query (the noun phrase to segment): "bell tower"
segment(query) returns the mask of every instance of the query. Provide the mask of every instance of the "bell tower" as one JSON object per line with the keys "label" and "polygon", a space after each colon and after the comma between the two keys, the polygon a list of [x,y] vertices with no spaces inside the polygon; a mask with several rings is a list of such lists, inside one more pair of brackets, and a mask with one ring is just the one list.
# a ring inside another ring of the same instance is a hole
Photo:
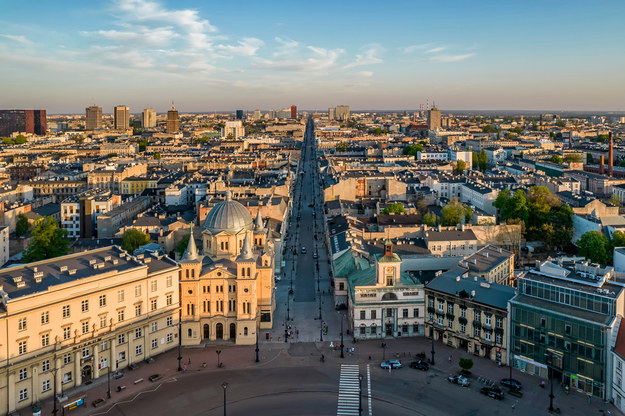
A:
{"label": "bell tower", "polygon": [[395,253],[393,253],[393,246],[391,240],[386,240],[384,247],[384,255],[378,259],[376,267],[376,286],[392,287],[398,284],[400,280],[401,258]]}

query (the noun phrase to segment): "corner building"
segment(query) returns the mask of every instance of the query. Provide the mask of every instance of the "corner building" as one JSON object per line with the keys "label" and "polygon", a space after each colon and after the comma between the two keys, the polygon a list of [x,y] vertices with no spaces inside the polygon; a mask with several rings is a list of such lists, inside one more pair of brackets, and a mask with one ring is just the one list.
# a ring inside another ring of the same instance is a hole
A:
{"label": "corner building", "polygon": [[215,205],[208,214],[202,227],[203,255],[199,255],[193,235],[180,263],[181,270],[182,345],[194,345],[211,341],[228,341],[240,345],[251,345],[255,343],[258,329],[272,329],[273,313],[275,309],[274,288],[274,245],[267,237],[267,231],[258,212],[255,222],[241,202],[233,201],[228,190],[225,200]]}
{"label": "corner building", "polygon": [[147,359],[177,346],[178,320],[179,313],[178,290],[179,265],[167,257],[146,256],[133,257],[118,247],[112,246],[0,270],[0,345],[0,414],[11,414],[52,396],[100,377],[106,377],[107,373]]}

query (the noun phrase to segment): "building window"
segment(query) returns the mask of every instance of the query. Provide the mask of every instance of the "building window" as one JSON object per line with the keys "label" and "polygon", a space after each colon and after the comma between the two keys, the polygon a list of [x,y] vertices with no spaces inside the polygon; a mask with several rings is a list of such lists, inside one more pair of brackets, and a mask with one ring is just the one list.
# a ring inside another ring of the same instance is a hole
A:
{"label": "building window", "polygon": [[419,317],[419,310],[418,308],[414,308],[413,311],[413,317]]}
{"label": "building window", "polygon": [[503,318],[501,317],[496,317],[496,328],[501,329],[503,328]]}
{"label": "building window", "polygon": [[485,336],[485,340],[490,341],[491,341],[491,331],[485,331],[484,338]]}
{"label": "building window", "polygon": [[168,333],[166,337],[167,341],[167,343],[169,343],[173,342],[173,335],[172,333]]}
{"label": "building window", "polygon": [[417,334],[419,331],[419,325],[417,324],[413,324],[413,334]]}
{"label": "building window", "polygon": [[135,314],[136,316],[140,316],[142,312],[142,306],[141,304],[137,304],[136,306],[135,304]]}
{"label": "building window", "polygon": [[366,311],[362,310],[364,311],[360,311],[360,319],[362,320],[366,319]]}
{"label": "building window", "polygon": [[172,276],[167,276],[166,279],[166,287],[168,287],[168,288],[172,286]]}
{"label": "building window", "polygon": [[42,347],[45,347],[49,346],[49,334],[43,334],[41,337],[41,341]]}
{"label": "building window", "polygon": [[70,316],[70,306],[68,305],[66,305],[62,307],[62,317],[65,318],[69,318]]}
{"label": "building window", "polygon": [[434,315],[433,313],[429,313],[429,317],[428,321],[432,322],[434,319]]}
{"label": "building window", "polygon": [[91,354],[90,349],[89,347],[84,347],[82,350],[82,358],[86,358],[90,357]]}
{"label": "building window", "polygon": [[27,329],[27,319],[25,318],[20,318],[18,321],[18,331],[23,331]]}
{"label": "building window", "polygon": [[88,312],[89,308],[89,305],[88,300],[82,300],[81,303],[81,310],[84,314],[84,312]]}
{"label": "building window", "polygon": [[136,285],[135,288],[135,297],[140,297],[141,295],[141,285]]}
{"label": "building window", "polygon": [[438,318],[438,323],[441,327],[444,324],[443,319],[442,315],[441,317],[440,315]]}
{"label": "building window", "polygon": [[66,384],[72,382],[72,371],[65,373],[63,377],[63,384]]}
{"label": "building window", "polygon": [[502,335],[500,333],[496,333],[495,341],[497,344],[501,344],[502,342]]}
{"label": "building window", "polygon": [[460,331],[461,333],[465,333],[466,331],[466,325],[462,323],[460,325]]}
{"label": "building window", "polygon": [[125,361],[126,359],[126,352],[124,351],[120,351],[118,355],[118,361],[121,362]]}
{"label": "building window", "polygon": [[169,316],[166,319],[166,325],[168,326],[172,326],[173,324],[173,317]]}
{"label": "building window", "polygon": [[167,296],[166,294],[166,306],[171,306],[173,302],[173,298],[172,294],[168,294]]}
{"label": "building window", "polygon": [[158,346],[158,339],[152,339],[151,342],[152,349],[156,349]]}
{"label": "building window", "polygon": [[492,324],[491,325],[492,316],[490,315],[485,315],[485,325],[487,326],[491,326]]}
{"label": "building window", "polygon": [[474,327],[474,334],[476,337],[480,337],[480,328],[476,327],[475,329]]}
{"label": "building window", "polygon": [[377,311],[375,310],[371,310],[371,319],[376,319],[377,317]]}
{"label": "building window", "polygon": [[108,368],[108,358],[104,357],[103,356],[100,360],[100,367],[101,369]]}
{"label": "building window", "polygon": [[81,323],[82,333],[83,334],[87,334],[89,331],[89,321],[85,321]]}
{"label": "building window", "polygon": [[50,384],[51,386],[50,380],[44,380],[42,383],[42,392],[46,392],[50,390],[51,389]]}
{"label": "building window", "polygon": [[567,324],[565,324],[565,334],[569,336],[571,335],[571,325]]}
{"label": "building window", "polygon": [[18,381],[22,381],[27,379],[28,377],[28,373],[27,368],[23,368],[19,370],[18,375]]}
{"label": "building window", "polygon": [[19,392],[19,401],[23,401],[28,399],[28,390],[26,387],[25,389],[21,389]]}
{"label": "building window", "polygon": [[474,313],[474,317],[475,321],[480,322],[481,320],[481,312],[476,310]]}
{"label": "building window", "polygon": [[99,298],[99,306],[101,307],[105,307],[106,305],[106,295],[100,295]]}
{"label": "building window", "polygon": [[72,357],[71,353],[66,353],[68,354],[64,354],[63,359],[64,366],[65,365],[70,364],[72,361]]}
{"label": "building window", "polygon": [[156,332],[158,329],[158,322],[154,321],[156,322],[152,322],[151,327],[152,332]]}
{"label": "building window", "polygon": [[125,317],[125,314],[123,309],[118,311],[118,321],[120,322],[124,321]]}
{"label": "building window", "polygon": [[136,355],[139,356],[143,354],[142,347],[141,343],[139,346],[138,344],[135,348]]}
{"label": "building window", "polygon": [[136,328],[135,333],[135,338],[141,338],[142,336],[142,328]]}
{"label": "building window", "polygon": [[386,286],[393,286],[393,278],[391,277],[387,277],[386,282]]}
{"label": "building window", "polygon": [[41,324],[44,325],[48,324],[49,322],[49,312],[46,311],[41,314]]}
{"label": "building window", "polygon": [[152,299],[150,302],[151,311],[155,311],[157,308],[157,299]]}
{"label": "building window", "polygon": [[371,334],[376,335],[377,333],[377,326],[376,324],[372,324],[370,328],[371,332]]}
{"label": "building window", "polygon": [[540,318],[540,323],[541,327],[544,327],[542,328],[546,327],[546,319],[544,318]]}
{"label": "building window", "polygon": [[448,319],[448,327],[451,328],[453,327],[453,321],[452,319]]}
{"label": "building window", "polygon": [[449,314],[453,314],[454,310],[454,304],[452,303],[448,303],[447,306],[447,313]]}
{"label": "building window", "polygon": [[190,327],[188,330],[188,337],[192,337],[192,330]]}
{"label": "building window", "polygon": [[125,344],[126,340],[125,342],[125,334],[119,334],[118,337],[118,345],[122,345]]}
{"label": "building window", "polygon": [[344,290],[344,282],[339,282],[339,290],[342,291]]}
{"label": "building window", "polygon": [[18,343],[18,354],[21,355],[27,353],[27,341],[22,341]]}
{"label": "building window", "polygon": [[365,335],[366,333],[366,328],[365,326],[361,326],[360,329],[360,333],[361,335]]}
{"label": "building window", "polygon": [[118,290],[117,294],[118,302],[119,303],[124,301],[124,290]]}
{"label": "building window", "polygon": [[42,373],[44,373],[50,370],[50,360],[44,360],[42,363]]}
{"label": "building window", "polygon": [[443,312],[444,310],[444,302],[443,302],[439,300],[438,306],[438,310],[439,312]]}
{"label": "building window", "polygon": [[[405,307],[402,311],[402,317],[404,318],[408,318],[408,309],[406,308]],[[406,330],[405,332],[407,332]]]}
{"label": "building window", "polygon": [[460,310],[461,316],[462,318],[466,318],[466,314],[467,308],[465,307],[461,307]]}
{"label": "building window", "polygon": [[107,324],[107,319],[106,315],[99,316],[100,328],[105,328]]}
{"label": "building window", "polygon": [[156,292],[157,290],[157,280],[153,280],[150,282],[151,286],[151,292]]}

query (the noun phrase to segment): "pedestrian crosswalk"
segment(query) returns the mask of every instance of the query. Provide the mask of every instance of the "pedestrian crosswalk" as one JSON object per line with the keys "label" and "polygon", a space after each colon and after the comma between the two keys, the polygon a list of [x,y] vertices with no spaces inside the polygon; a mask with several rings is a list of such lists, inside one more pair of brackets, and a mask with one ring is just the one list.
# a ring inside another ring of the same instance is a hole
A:
{"label": "pedestrian crosswalk", "polygon": [[342,416],[359,415],[360,399],[360,394],[359,365],[354,365],[342,364],[341,367],[339,389],[337,411],[337,416]]}

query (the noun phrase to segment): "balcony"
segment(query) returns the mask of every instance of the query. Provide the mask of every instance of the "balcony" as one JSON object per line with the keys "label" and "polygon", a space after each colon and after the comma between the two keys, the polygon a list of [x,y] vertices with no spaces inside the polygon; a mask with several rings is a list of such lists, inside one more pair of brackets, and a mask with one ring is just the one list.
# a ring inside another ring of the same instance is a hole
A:
{"label": "balcony", "polygon": [[481,328],[482,326],[481,321],[474,320],[473,323],[472,322],[474,328]]}
{"label": "balcony", "polygon": [[452,321],[456,318],[455,317],[452,313],[448,313],[444,316],[446,316],[446,318]]}
{"label": "balcony", "polygon": [[466,325],[468,321],[467,320],[466,318],[461,316],[460,318],[459,316],[459,323],[462,324]]}
{"label": "balcony", "polygon": [[433,313],[435,312],[435,308],[431,306],[428,306],[427,310],[429,313]]}

